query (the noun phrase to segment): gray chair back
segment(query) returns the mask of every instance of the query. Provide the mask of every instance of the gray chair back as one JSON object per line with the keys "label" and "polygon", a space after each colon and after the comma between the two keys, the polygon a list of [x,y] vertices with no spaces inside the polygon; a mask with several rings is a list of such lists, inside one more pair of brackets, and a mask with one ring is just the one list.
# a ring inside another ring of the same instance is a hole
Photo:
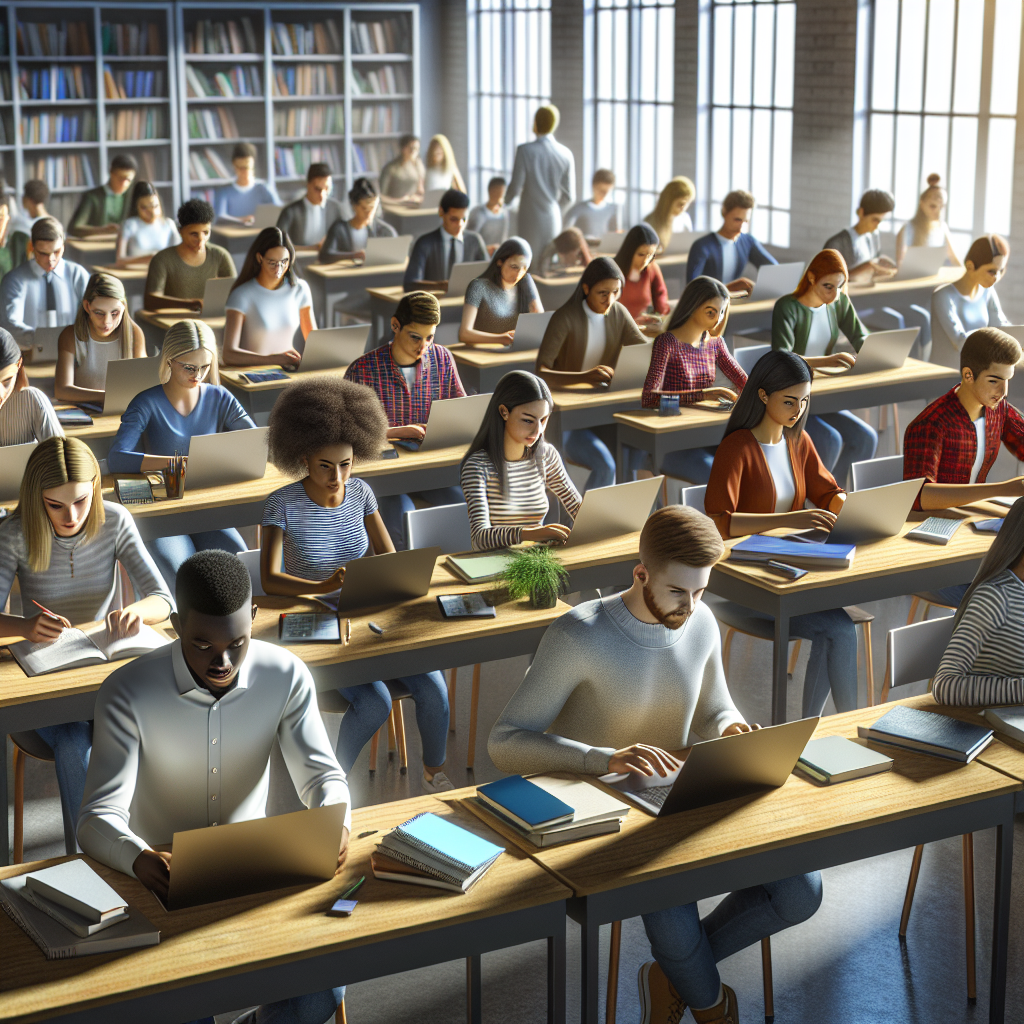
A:
{"label": "gray chair back", "polygon": [[737,347],[733,354],[734,358],[747,375],[749,375],[753,367],[762,356],[771,350],[771,344],[760,344],[748,346]]}
{"label": "gray chair back", "polygon": [[706,485],[696,485],[681,489],[680,503],[685,506],[696,508],[702,513],[705,511],[704,506],[704,501],[706,489]]}
{"label": "gray chair back", "polygon": [[250,577],[253,597],[266,596],[262,587],[260,565],[261,553],[260,549],[237,552],[236,556],[245,565]]}
{"label": "gray chair back", "polygon": [[862,490],[899,482],[903,480],[903,455],[896,455],[853,463],[851,467],[854,490]]}
{"label": "gray chair back", "polygon": [[470,551],[472,545],[467,503],[460,503],[413,510],[405,514],[406,537],[410,548],[440,547],[443,553]]}
{"label": "gray chair back", "polygon": [[936,674],[939,664],[952,635],[954,615],[928,619],[909,625],[890,630],[887,639],[887,649],[888,675],[891,688],[931,678]]}

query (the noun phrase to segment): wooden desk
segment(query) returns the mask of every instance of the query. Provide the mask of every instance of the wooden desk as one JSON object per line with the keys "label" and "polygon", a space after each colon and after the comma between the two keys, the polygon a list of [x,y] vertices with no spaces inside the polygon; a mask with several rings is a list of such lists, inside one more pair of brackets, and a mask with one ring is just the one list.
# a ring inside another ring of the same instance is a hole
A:
{"label": "wooden desk", "polygon": [[282,367],[272,364],[265,364],[256,366],[238,367],[220,366],[221,383],[235,396],[246,411],[256,420],[258,425],[265,425],[269,414],[281,393],[290,384],[311,376],[330,376],[343,377],[347,366],[304,373],[303,371],[282,371],[287,373],[287,379],[254,383],[247,380],[242,374],[272,371],[279,371]]}
{"label": "wooden desk", "polygon": [[[88,444],[98,459],[105,458],[120,424],[120,415],[106,415],[91,413],[93,421],[90,425],[63,428],[66,435],[80,438]],[[54,398],[55,384],[55,363],[43,363],[31,364],[25,363],[25,369],[30,385],[44,392],[57,409],[75,407],[67,403],[60,403]]]}
{"label": "wooden desk", "polygon": [[65,239],[66,256],[74,262],[87,266],[96,263],[112,263],[116,257],[117,233],[102,235],[95,235],[88,238],[78,238],[71,235]]}
{"label": "wooden desk", "polygon": [[[567,301],[575,290],[582,275],[584,267],[574,267],[549,276],[531,275],[536,286],[544,310],[556,309]],[[536,253],[535,258],[540,259]]]}
{"label": "wooden desk", "polygon": [[252,242],[261,230],[255,227],[226,222],[214,224],[211,233],[211,241],[227,249],[239,267],[247,254]]}
{"label": "wooden desk", "polygon": [[539,350],[509,351],[506,346],[488,344],[470,346],[460,343],[448,346],[457,365],[460,377],[465,387],[478,393],[490,393],[505,374],[513,370],[526,370],[533,373]]}
{"label": "wooden desk", "polygon": [[440,220],[437,207],[410,206],[402,204],[396,204],[381,200],[381,216],[385,221],[393,226],[399,235],[412,235],[414,239],[440,226]]}
{"label": "wooden desk", "polygon": [[[370,318],[371,322],[370,339],[377,346],[391,339],[390,322],[398,303],[406,292],[400,283],[395,287],[379,288],[366,288],[370,303]],[[460,323],[465,296],[438,296],[442,324]]]}
{"label": "wooden desk", "polygon": [[318,326],[331,328],[333,307],[341,300],[343,309],[358,313],[368,309],[367,288],[387,288],[401,286],[408,260],[399,263],[370,266],[366,266],[350,260],[344,260],[331,264],[322,264],[314,261],[307,265],[304,272],[313,296],[313,304]]}
{"label": "wooden desk", "polygon": [[[173,1024],[249,1004],[272,1001],[456,959],[470,958],[472,989],[468,1019],[480,1022],[480,954],[544,938],[549,944],[548,979],[549,1021],[565,1021],[565,901],[570,891],[524,853],[462,809],[450,807],[429,796],[355,809],[347,864],[343,876],[313,887],[287,889],[167,914],[139,881],[90,861],[93,867],[162,931],[158,946],[110,954],[47,962],[35,944],[5,915],[0,915],[0,945],[4,950],[4,970],[0,985],[0,1017],[7,1021],[31,1022],[58,1018],[71,1024],[146,1022]],[[382,832],[422,811],[434,811],[502,846],[506,850],[476,887],[467,895],[375,879],[368,860]],[[326,917],[326,908],[361,875],[366,875],[356,912],[349,918]],[[2,877],[22,873],[29,865],[0,869]],[[361,840],[358,833],[371,830],[379,833]],[[57,861],[32,864],[35,870]]]}
{"label": "wooden desk", "polygon": [[148,276],[148,263],[138,264],[126,267],[117,267],[113,263],[92,265],[90,269],[93,273],[100,272],[116,278],[121,281],[124,287],[130,313],[135,319],[137,311],[142,308],[144,301],[145,282]]}

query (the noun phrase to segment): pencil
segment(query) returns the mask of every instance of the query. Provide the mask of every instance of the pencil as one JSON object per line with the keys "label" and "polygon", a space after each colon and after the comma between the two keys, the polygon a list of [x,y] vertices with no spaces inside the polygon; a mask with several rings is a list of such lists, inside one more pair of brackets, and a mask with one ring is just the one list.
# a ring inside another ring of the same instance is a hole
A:
{"label": "pencil", "polygon": [[339,898],[344,899],[349,899],[358,890],[365,880],[365,874]]}
{"label": "pencil", "polygon": [[351,626],[351,619],[347,617],[346,621],[345,640],[345,644],[348,645],[351,640],[351,635],[352,631]]}
{"label": "pencil", "polygon": [[63,621],[63,617],[53,612],[33,599],[32,603],[36,605],[43,613],[51,617],[60,621]]}

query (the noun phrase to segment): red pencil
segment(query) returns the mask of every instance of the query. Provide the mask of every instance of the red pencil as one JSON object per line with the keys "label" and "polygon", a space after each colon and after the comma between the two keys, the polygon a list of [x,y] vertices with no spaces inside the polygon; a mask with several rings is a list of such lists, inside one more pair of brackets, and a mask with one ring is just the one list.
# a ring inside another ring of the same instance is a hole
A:
{"label": "red pencil", "polygon": [[32,603],[36,605],[43,613],[59,621],[64,621],[63,617],[53,612],[33,599],[32,598]]}

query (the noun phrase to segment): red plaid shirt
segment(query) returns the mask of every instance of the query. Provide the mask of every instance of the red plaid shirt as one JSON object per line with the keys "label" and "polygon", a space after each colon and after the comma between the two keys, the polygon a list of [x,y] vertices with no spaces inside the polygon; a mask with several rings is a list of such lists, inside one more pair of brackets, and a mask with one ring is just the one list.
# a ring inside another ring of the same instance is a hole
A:
{"label": "red plaid shirt", "polygon": [[[977,436],[974,426],[957,395],[959,384],[926,408],[906,429],[904,440],[904,479],[924,478],[931,483],[954,484],[968,484],[977,452]],[[975,482],[984,483],[1003,442],[1018,459],[1024,459],[1024,417],[1004,399],[994,410],[985,409],[985,454]],[[920,496],[914,506],[920,509]]]}
{"label": "red plaid shirt", "polygon": [[464,397],[466,393],[459,377],[455,363],[448,349],[438,344],[430,344],[417,365],[415,382],[410,392],[405,378],[391,356],[391,342],[355,359],[346,370],[345,378],[370,387],[377,393],[384,407],[390,426],[406,426],[412,424],[426,424],[432,401]]}
{"label": "red plaid shirt", "polygon": [[720,368],[740,392],[748,377],[729,352],[723,339],[711,337],[704,340],[697,348],[679,341],[672,332],[665,332],[654,341],[650,367],[643,389],[642,406],[646,408],[658,408],[660,397],[654,391],[692,391],[680,396],[680,405],[694,404],[703,398],[703,390],[713,386],[716,378],[716,367]]}

